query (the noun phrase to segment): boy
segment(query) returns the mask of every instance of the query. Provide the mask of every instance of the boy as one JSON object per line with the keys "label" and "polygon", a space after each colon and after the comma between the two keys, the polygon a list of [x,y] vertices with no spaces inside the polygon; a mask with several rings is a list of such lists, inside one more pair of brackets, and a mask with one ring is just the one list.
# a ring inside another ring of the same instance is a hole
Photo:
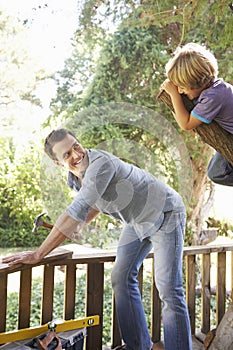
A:
{"label": "boy", "polygon": [[[211,123],[213,119],[224,129],[233,134],[233,86],[227,83],[222,79],[218,78],[218,66],[217,61],[213,54],[202,46],[194,43],[189,43],[181,48],[177,49],[172,59],[166,64],[166,74],[168,78],[161,86],[170,96],[175,110],[174,116],[180,127],[184,130],[190,130],[196,127],[202,123]],[[233,165],[228,162],[222,155],[216,152],[209,164],[207,174],[210,179],[216,183],[229,186],[233,186]],[[190,114],[186,109],[182,100],[181,94],[185,94],[189,99],[193,101],[195,105]]]}

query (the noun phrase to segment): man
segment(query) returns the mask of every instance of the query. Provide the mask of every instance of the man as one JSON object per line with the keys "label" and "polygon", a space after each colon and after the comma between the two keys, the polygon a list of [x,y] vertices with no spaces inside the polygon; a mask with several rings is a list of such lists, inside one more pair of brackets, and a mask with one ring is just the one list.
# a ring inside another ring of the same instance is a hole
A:
{"label": "man", "polygon": [[15,264],[20,263],[31,264],[36,263],[60,244],[68,237],[71,238],[76,229],[89,222],[100,212],[107,214],[121,221],[124,225],[118,244],[116,260],[112,273],[112,284],[115,296],[118,317],[122,338],[125,344],[117,349],[138,350],[160,349],[159,345],[152,344],[148,330],[137,280],[138,272],[143,261],[153,247],[154,252],[155,280],[163,306],[164,344],[166,350],[191,350],[191,334],[188,314],[182,288],[182,269],[183,239],[185,224],[185,210],[181,197],[173,189],[161,182],[152,175],[136,167],[121,160],[113,155],[101,150],[88,150],[82,147],[73,133],[65,129],[59,129],[51,132],[45,141],[45,151],[58,166],[66,167],[68,171],[68,185],[78,191],[78,195],[58,219],[50,233],[43,243],[36,251],[20,253],[4,259],[5,263]]}

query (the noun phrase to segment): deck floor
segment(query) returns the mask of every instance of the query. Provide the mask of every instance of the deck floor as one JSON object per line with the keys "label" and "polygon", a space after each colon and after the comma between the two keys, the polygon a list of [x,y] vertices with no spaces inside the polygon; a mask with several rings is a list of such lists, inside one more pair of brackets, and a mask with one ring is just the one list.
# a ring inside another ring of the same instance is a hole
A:
{"label": "deck floor", "polygon": [[[204,345],[194,337],[193,338],[193,346],[192,350],[204,350]],[[104,346],[102,350],[111,350],[111,347],[105,346]]]}

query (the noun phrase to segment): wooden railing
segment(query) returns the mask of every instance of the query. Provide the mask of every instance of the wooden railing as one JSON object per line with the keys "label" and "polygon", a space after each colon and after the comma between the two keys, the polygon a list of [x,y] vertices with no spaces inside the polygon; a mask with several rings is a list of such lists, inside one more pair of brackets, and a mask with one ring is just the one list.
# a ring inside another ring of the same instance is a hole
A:
{"label": "wooden railing", "polygon": [[[219,246],[205,246],[185,247],[184,252],[184,278],[186,282],[185,290],[191,324],[192,334],[197,334],[199,327],[204,335],[213,327],[217,327],[225,313],[227,292],[233,298],[233,243]],[[41,308],[41,325],[53,320],[54,271],[56,266],[62,266],[64,270],[64,320],[74,319],[75,313],[76,272],[78,265],[86,264],[86,301],[80,301],[86,303],[86,316],[100,315],[100,325],[89,328],[85,346],[86,350],[102,350],[103,318],[104,279],[105,273],[105,264],[115,261],[115,252],[94,252],[76,255],[64,247],[56,250],[38,264],[43,266],[43,282]],[[31,294],[32,284],[32,272],[35,266],[18,265],[13,267],[0,267],[0,300],[1,304],[0,321],[0,332],[6,332],[6,326],[8,285],[8,275],[17,271],[20,273],[18,320],[18,330],[30,327]],[[161,337],[161,305],[156,287],[155,287],[152,273],[151,317],[151,337],[153,342],[159,341]],[[113,299],[112,329],[111,342],[113,347],[121,344],[115,308]],[[196,299],[198,295],[198,289],[201,299],[200,328],[197,324]],[[211,320],[211,299],[216,293],[216,311],[214,325]],[[138,278],[141,292],[143,292],[144,271],[142,267]],[[211,288],[211,275],[216,275],[216,288]],[[149,253],[148,257],[151,261],[153,267],[153,254]],[[225,287],[230,285],[230,291]],[[215,258],[216,263],[212,265]]]}

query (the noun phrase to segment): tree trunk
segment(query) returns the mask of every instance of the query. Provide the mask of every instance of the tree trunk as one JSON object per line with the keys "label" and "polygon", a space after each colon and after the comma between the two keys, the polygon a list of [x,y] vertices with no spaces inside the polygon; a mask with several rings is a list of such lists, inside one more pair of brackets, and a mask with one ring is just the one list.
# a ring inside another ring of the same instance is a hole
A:
{"label": "tree trunk", "polygon": [[233,348],[233,335],[232,331],[233,323],[233,304],[231,303],[228,310],[227,311],[221,321],[217,328],[216,334],[213,339],[209,346],[205,347],[205,349],[214,350],[223,350],[221,349],[228,350],[232,350]]}
{"label": "tree trunk", "polygon": [[201,156],[194,160],[192,160],[193,172],[193,184],[192,199],[190,203],[190,207],[187,214],[187,227],[192,233],[192,244],[196,245],[201,243],[201,233],[204,219],[208,214],[208,209],[205,208],[213,205],[213,198],[214,186],[208,178],[206,174],[206,162],[208,162],[212,156],[212,152],[208,145],[203,145],[201,150],[202,152]]}
{"label": "tree trunk", "polygon": [[[214,120],[211,124],[202,124],[189,133],[193,133],[193,137],[200,137],[203,142],[199,150],[200,156],[192,158],[193,172],[193,185],[192,202],[190,203],[190,207],[188,211],[188,222],[187,227],[192,233],[192,244],[201,244],[201,231],[204,218],[208,215],[208,207],[212,207],[213,201],[214,185],[208,178],[206,174],[206,167],[213,154],[213,149],[214,149],[223,155],[227,160],[233,164],[233,135],[221,128]],[[168,106],[173,113],[174,111],[170,96],[165,91],[161,91],[158,98]],[[186,108],[189,112],[193,109],[194,105],[192,101],[188,99],[185,95],[182,95],[183,100]]]}

